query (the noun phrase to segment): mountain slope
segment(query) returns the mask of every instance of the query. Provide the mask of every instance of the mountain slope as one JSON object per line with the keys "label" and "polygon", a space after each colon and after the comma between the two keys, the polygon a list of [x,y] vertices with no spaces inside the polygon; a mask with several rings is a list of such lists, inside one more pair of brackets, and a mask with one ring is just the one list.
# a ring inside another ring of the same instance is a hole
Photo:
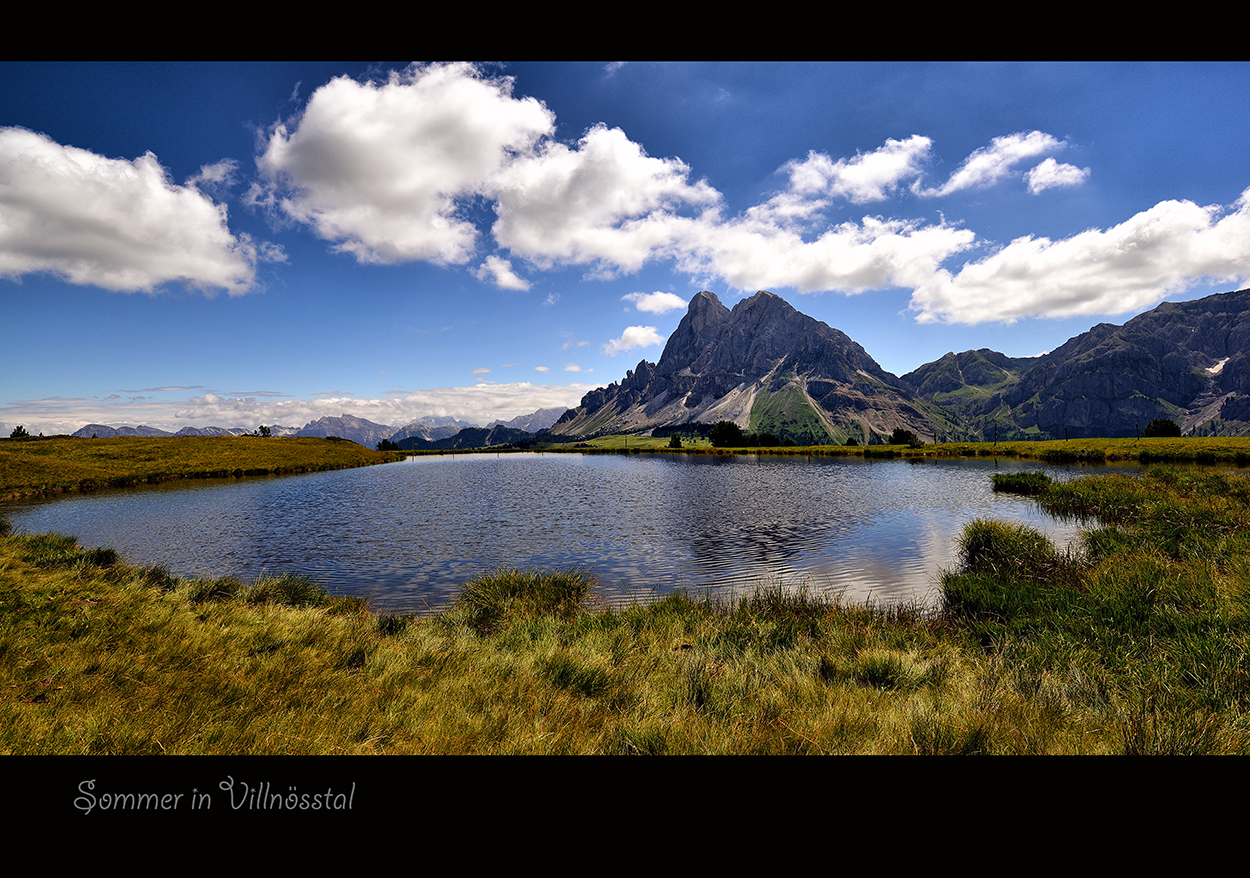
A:
{"label": "mountain slope", "polygon": [[[1250,436],[1250,289],[1179,303],[1166,302],[1120,326],[1101,323],[1049,353],[1029,360],[1014,360],[987,350],[947,356],[903,376],[921,397],[965,419],[985,437],[996,423],[1005,437],[1013,431],[1032,438],[1129,437],[1157,417],[1178,421],[1187,434]],[[1003,370],[998,384],[991,369],[956,372],[977,357]]]}

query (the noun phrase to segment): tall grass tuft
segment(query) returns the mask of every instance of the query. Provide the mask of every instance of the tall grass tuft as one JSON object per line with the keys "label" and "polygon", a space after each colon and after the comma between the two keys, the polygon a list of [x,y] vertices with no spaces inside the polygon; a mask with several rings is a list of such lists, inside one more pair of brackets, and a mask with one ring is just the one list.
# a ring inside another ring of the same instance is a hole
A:
{"label": "tall grass tuft", "polygon": [[475,579],[464,585],[457,596],[451,615],[458,618],[480,635],[494,631],[505,616],[530,617],[551,617],[568,622],[584,610],[584,603],[594,588],[594,579],[588,571],[581,569],[550,572],[505,567]]}
{"label": "tall grass tuft", "polygon": [[1052,483],[1052,479],[1043,473],[1013,472],[1015,473],[995,473],[992,477],[992,487],[995,492],[1004,492],[1025,495],[1039,495],[1045,493]]}

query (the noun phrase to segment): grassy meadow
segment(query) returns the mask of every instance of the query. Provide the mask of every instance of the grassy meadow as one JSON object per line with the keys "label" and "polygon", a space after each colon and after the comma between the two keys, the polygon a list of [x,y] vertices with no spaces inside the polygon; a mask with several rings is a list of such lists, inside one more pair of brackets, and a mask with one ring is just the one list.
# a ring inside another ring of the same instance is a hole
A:
{"label": "grassy meadow", "polygon": [[361,601],[331,598],[303,578],[187,580],[127,564],[109,549],[80,548],[70,536],[5,534],[0,540],[0,745],[8,754],[303,753],[659,754],[664,753],[851,754],[1244,753],[1250,743],[1250,477],[1234,472],[1155,467],[1142,476],[1096,475],[1064,484],[1004,481],[995,488],[1030,493],[1047,509],[1087,523],[1081,549],[1065,554],[1030,529],[991,521],[972,522],[961,537],[958,567],[942,576],[944,603],[939,611],[842,605],[821,596],[768,589],[730,604],[678,595],[624,609],[596,605],[593,578],[585,571],[502,570],[466,584],[454,606],[431,617],[376,616]]}
{"label": "grassy meadow", "polygon": [[793,456],[856,456],[870,458],[944,458],[1001,457],[1038,460],[1055,464],[1135,461],[1145,464],[1189,463],[1250,466],[1250,437],[1207,437],[1046,440],[1040,441],[931,443],[916,447],[904,445],[842,446],[837,445],[713,447],[707,440],[683,441],[683,449],[676,450],[668,448],[668,440],[642,436],[612,435],[593,440],[580,447],[565,445],[544,445],[535,447],[544,451],[627,451],[635,453],[681,453],[723,455],[746,454]]}
{"label": "grassy meadow", "polygon": [[403,455],[373,451],[350,441],[291,437],[222,437],[183,437],[86,439],[66,437],[34,440],[0,440],[0,500],[40,494],[97,489],[182,478],[244,476],[307,472],[367,465],[401,459]]}

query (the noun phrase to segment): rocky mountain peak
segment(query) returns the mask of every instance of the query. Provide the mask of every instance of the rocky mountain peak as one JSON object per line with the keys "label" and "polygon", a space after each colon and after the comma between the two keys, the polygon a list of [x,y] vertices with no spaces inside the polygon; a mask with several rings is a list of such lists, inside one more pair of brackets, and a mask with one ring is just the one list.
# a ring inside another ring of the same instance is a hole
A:
{"label": "rocky mountain peak", "polygon": [[632,432],[690,422],[709,423],[729,419],[742,427],[808,442],[843,441],[848,435],[870,443],[899,425],[930,437],[935,431],[926,414],[911,404],[911,390],[896,377],[887,373],[857,344],[841,332],[793,308],[784,298],[762,290],[727,309],[711,291],[698,292],[667,344],[656,367],[644,360],[620,382],[586,394],[579,408],[562,416],[555,431],[576,436],[615,431]]}
{"label": "rocky mountain peak", "polygon": [[715,294],[708,291],[701,291],[691,300],[686,314],[668,340],[657,367],[658,372],[663,375],[670,375],[681,371],[697,360],[719,335],[720,329],[730,320],[731,311],[723,305]]}

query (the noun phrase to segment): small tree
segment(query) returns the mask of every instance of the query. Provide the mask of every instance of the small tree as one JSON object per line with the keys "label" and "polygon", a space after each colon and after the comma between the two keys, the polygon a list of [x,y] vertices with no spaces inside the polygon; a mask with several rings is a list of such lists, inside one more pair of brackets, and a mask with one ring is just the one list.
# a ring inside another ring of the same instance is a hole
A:
{"label": "small tree", "polygon": [[271,437],[271,428],[265,425],[260,425],[258,429],[258,433],[260,437],[267,438]]}
{"label": "small tree", "polygon": [[401,450],[399,444],[389,439],[381,439],[376,445],[376,450],[381,451],[397,451]]}
{"label": "small tree", "polygon": [[923,445],[923,441],[913,432],[901,427],[893,429],[889,444],[894,445],[907,445],[910,447],[919,447]]}
{"label": "small tree", "polygon": [[741,446],[743,439],[743,434],[741,428],[731,421],[719,421],[708,431],[708,437],[714,447],[726,447]]}
{"label": "small tree", "polygon": [[1174,420],[1163,418],[1158,418],[1151,421],[1143,431],[1141,436],[1149,438],[1182,437],[1182,432],[1180,427]]}
{"label": "small tree", "polygon": [[30,438],[30,435],[23,425],[19,425],[10,433],[10,439],[14,439],[17,440]]}
{"label": "small tree", "polygon": [[674,449],[680,449],[683,447],[681,439],[679,435],[674,433],[671,437],[668,447]]}

